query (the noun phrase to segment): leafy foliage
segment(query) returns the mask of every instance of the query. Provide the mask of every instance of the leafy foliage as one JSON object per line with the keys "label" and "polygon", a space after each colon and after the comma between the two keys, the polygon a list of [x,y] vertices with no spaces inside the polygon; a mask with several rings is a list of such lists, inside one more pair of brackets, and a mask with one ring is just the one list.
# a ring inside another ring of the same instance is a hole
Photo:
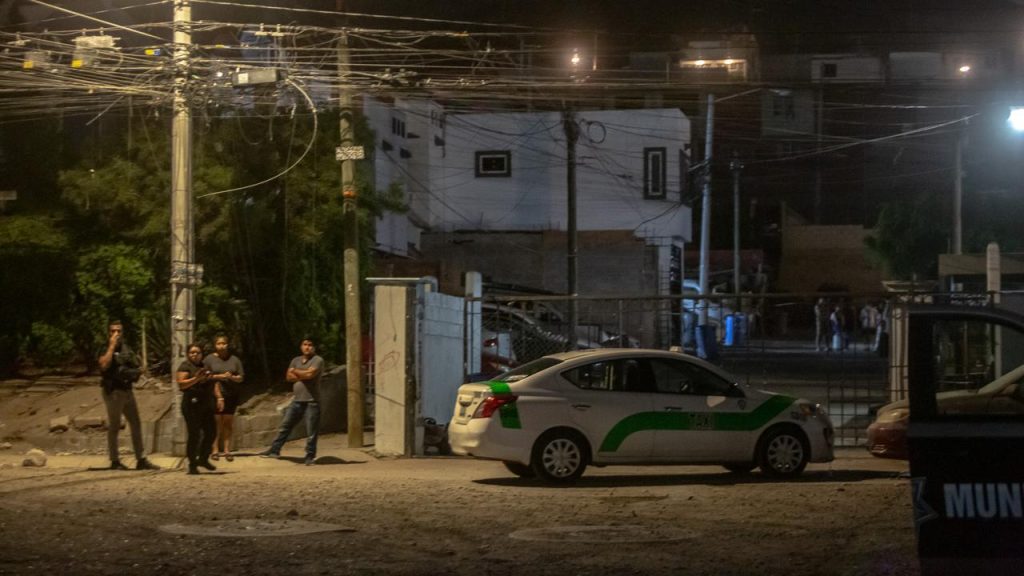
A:
{"label": "leafy foliage", "polygon": [[865,239],[869,257],[877,266],[881,267],[889,278],[899,280],[921,279],[934,277],[937,271],[937,256],[946,250],[947,231],[939,223],[947,221],[942,216],[942,208],[935,195],[922,195],[916,199],[895,201],[885,205],[882,209],[875,227],[876,235]]}
{"label": "leafy foliage", "polygon": [[[342,209],[339,166],[333,155],[338,142],[337,112],[319,112],[316,124],[311,114],[277,114],[271,111],[265,115],[214,117],[195,124],[192,179],[196,261],[205,267],[204,285],[196,291],[196,337],[209,343],[217,333],[227,333],[237,351],[243,354],[253,380],[275,381],[288,358],[297,354],[299,337],[312,332],[323,342],[317,351],[329,360],[343,361],[344,320]],[[0,218],[0,261],[8,271],[24,269],[32,282],[0,280],[0,295],[16,302],[38,300],[38,309],[11,317],[0,330],[0,340],[13,343],[38,363],[57,363],[70,339],[80,359],[93,363],[110,317],[124,321],[129,339],[138,348],[140,330],[146,325],[151,360],[166,359],[169,349],[169,304],[170,140],[168,123],[153,117],[134,121],[132,132],[112,119],[101,119],[102,137],[88,138],[77,161],[54,178],[60,199],[47,207],[60,218],[34,216]],[[357,168],[362,274],[369,270],[374,217],[387,209],[403,210],[400,189],[374,194]],[[372,141],[372,135],[362,120],[356,123],[357,141]],[[55,262],[45,275],[34,263]],[[309,154],[290,171],[290,167],[311,143]]]}

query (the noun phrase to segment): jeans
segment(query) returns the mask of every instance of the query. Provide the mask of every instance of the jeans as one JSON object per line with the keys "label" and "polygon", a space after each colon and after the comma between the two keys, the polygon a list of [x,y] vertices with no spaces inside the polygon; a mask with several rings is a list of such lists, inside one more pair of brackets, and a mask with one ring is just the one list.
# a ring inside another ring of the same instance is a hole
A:
{"label": "jeans", "polygon": [[102,396],[107,410],[107,430],[108,450],[111,462],[119,462],[118,436],[123,414],[128,423],[130,430],[132,445],[137,460],[142,460],[145,456],[140,418],[135,398],[132,389],[113,389],[109,390],[103,389]]}
{"label": "jeans", "polygon": [[308,435],[306,445],[306,458],[316,458],[320,413],[320,407],[318,401],[293,401],[288,407],[282,420],[278,435],[273,442],[269,450],[271,454],[279,454],[284,444],[287,440],[293,427],[306,415],[306,427]]}

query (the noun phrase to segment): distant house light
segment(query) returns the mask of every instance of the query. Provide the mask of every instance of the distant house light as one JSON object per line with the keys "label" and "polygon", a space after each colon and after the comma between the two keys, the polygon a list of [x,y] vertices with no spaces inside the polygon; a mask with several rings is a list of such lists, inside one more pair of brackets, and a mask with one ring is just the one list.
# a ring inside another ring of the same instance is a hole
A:
{"label": "distant house light", "polygon": [[698,60],[693,63],[697,66],[700,67],[707,65],[705,60]]}
{"label": "distant house light", "polygon": [[959,72],[965,74],[971,71],[971,66],[969,65],[963,65],[959,67]]}

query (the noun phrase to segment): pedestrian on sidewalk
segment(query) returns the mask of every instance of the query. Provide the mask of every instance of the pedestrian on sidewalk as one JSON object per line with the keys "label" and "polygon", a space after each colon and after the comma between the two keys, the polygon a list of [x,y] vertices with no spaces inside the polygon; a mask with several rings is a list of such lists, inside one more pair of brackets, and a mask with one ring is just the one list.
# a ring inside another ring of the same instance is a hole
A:
{"label": "pedestrian on sidewalk", "polygon": [[188,461],[188,475],[198,474],[198,468],[202,467],[212,471],[217,469],[209,460],[216,431],[215,410],[223,408],[224,400],[217,382],[210,377],[210,370],[204,366],[202,346],[194,342],[187,348],[187,357],[176,370],[176,381],[182,393],[181,409],[186,425],[187,434],[186,443],[186,454]]}
{"label": "pedestrian on sidewalk", "polygon": [[123,323],[119,320],[111,320],[108,324],[108,342],[106,348],[99,353],[98,362],[101,373],[102,395],[107,413],[107,430],[108,450],[111,463],[110,468],[116,470],[127,470],[126,466],[120,462],[118,439],[122,415],[126,418],[130,429],[132,444],[136,459],[136,470],[155,470],[160,468],[148,460],[145,455],[140,418],[132,386],[141,374],[138,358],[125,341]]}
{"label": "pedestrian on sidewalk", "polygon": [[323,372],[323,359],[315,353],[315,340],[309,335],[302,339],[300,347],[301,354],[292,360],[286,372],[286,381],[293,383],[293,399],[282,420],[278,435],[272,443],[269,449],[260,454],[265,457],[278,458],[282,448],[293,428],[305,415],[306,419],[307,438],[304,464],[309,465],[315,464],[320,416],[320,382]]}
{"label": "pedestrian on sidewalk", "polygon": [[829,347],[829,313],[827,301],[823,298],[818,298],[814,306],[815,326],[815,347],[816,351],[827,351]]}
{"label": "pedestrian on sidewalk", "polygon": [[233,420],[239,403],[241,392],[241,384],[244,379],[244,372],[242,363],[239,358],[231,353],[228,336],[222,334],[215,337],[215,352],[210,354],[204,359],[203,364],[210,372],[210,377],[218,386],[223,397],[223,403],[218,403],[216,414],[216,436],[213,441],[212,452],[212,458],[217,461],[222,456],[229,462],[234,460],[231,450],[231,445],[233,437]]}

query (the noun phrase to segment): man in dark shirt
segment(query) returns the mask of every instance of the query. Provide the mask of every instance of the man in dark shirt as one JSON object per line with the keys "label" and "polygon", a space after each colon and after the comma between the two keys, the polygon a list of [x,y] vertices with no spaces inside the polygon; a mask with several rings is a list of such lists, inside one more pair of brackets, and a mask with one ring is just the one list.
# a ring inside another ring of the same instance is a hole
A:
{"label": "man in dark shirt", "polygon": [[323,371],[324,360],[315,353],[315,343],[312,337],[307,336],[302,340],[300,348],[301,354],[292,360],[286,373],[286,381],[293,383],[293,401],[289,406],[282,421],[278,434],[270,448],[261,454],[265,457],[278,458],[292,428],[306,415],[307,438],[304,464],[309,465],[315,464],[320,416],[320,393],[319,386]]}
{"label": "man in dark shirt", "polygon": [[107,412],[107,429],[108,449],[111,462],[110,469],[121,470],[128,469],[119,459],[118,438],[122,414],[126,417],[130,428],[133,448],[136,456],[136,470],[154,470],[159,468],[145,457],[140,418],[132,387],[140,372],[135,354],[123,339],[123,326],[120,320],[111,320],[108,326],[108,345],[98,358],[101,375],[102,394]]}

